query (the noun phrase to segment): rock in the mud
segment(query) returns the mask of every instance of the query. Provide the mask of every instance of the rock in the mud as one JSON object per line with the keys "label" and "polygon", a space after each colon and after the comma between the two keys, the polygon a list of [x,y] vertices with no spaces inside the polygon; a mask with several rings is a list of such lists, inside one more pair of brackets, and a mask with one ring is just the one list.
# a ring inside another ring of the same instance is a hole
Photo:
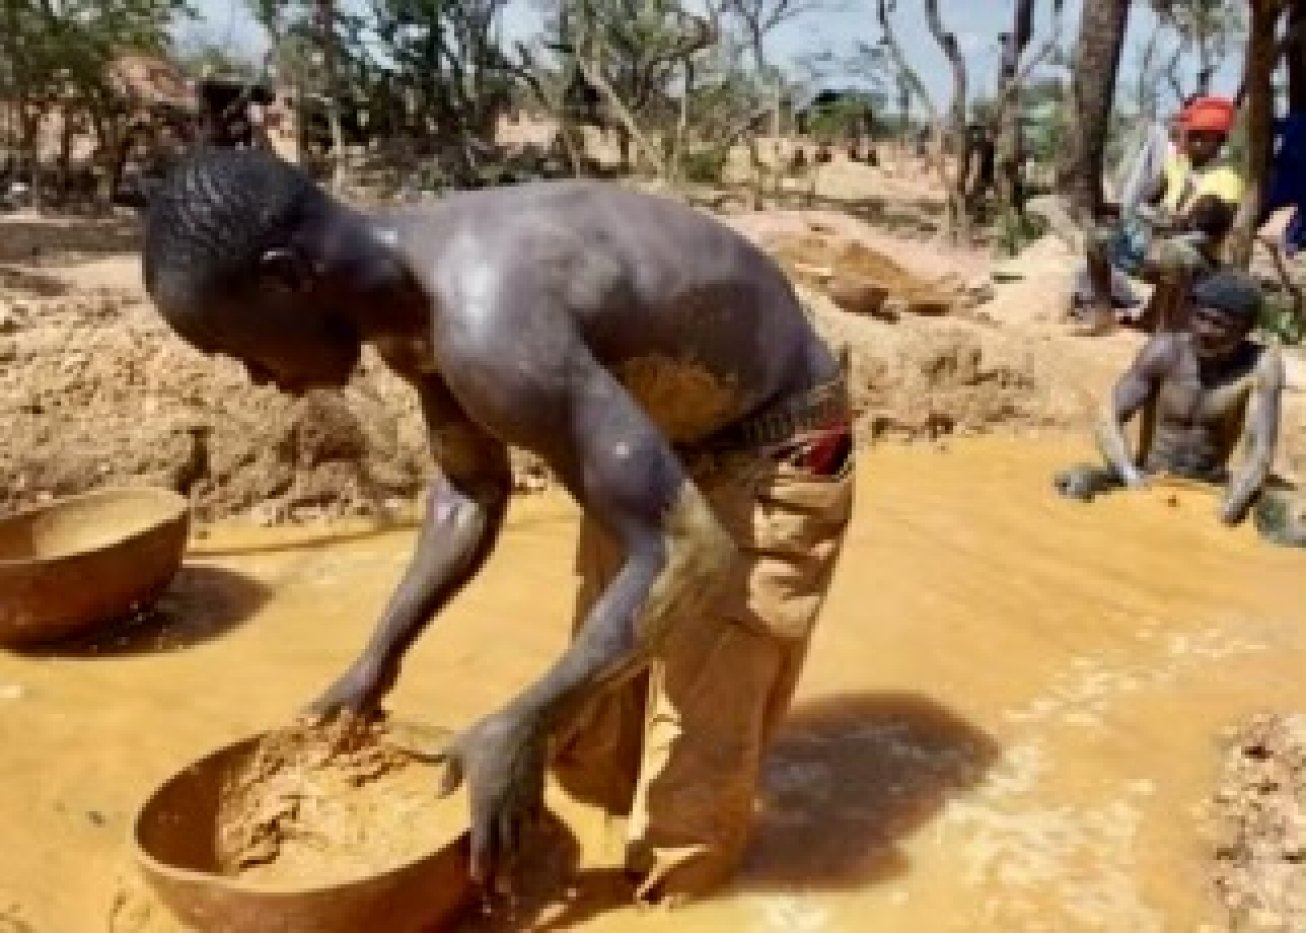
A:
{"label": "rock in the mud", "polygon": [[879,316],[887,320],[896,321],[911,310],[911,306],[908,300],[900,296],[889,296],[883,304]]}
{"label": "rock in the mud", "polygon": [[987,275],[973,279],[962,286],[960,290],[962,301],[962,306],[967,309],[972,309],[994,300],[996,293],[995,286],[992,278]]}
{"label": "rock in the mud", "polygon": [[831,299],[844,311],[855,314],[884,317],[896,320],[896,315],[884,308],[891,292],[887,287],[867,277],[852,275],[837,275],[829,282],[826,288]]}

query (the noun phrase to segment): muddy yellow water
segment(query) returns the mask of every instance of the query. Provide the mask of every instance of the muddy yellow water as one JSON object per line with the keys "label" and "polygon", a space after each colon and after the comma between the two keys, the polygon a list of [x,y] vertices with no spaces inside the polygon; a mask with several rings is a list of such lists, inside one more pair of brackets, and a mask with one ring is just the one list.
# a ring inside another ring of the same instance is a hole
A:
{"label": "muddy yellow water", "polygon": [[[1306,709],[1306,554],[1262,546],[1250,529],[1226,532],[1214,520],[1215,501],[1194,493],[1121,495],[1086,508],[1060,502],[1049,493],[1049,470],[1085,452],[1073,443],[977,441],[936,448],[882,448],[863,458],[856,520],[792,716],[769,765],[756,839],[738,883],[718,899],[670,916],[611,908],[591,885],[570,904],[467,925],[522,929],[534,918],[550,929],[630,930],[1147,931],[1223,928],[1208,887],[1200,808],[1213,785],[1221,730],[1259,709]],[[79,931],[163,929],[161,917],[120,894],[132,876],[122,845],[133,810],[159,779],[215,745],[283,721],[341,670],[359,647],[405,561],[413,529],[232,529],[199,540],[163,609],[169,625],[76,652],[0,656],[0,930]],[[411,655],[392,704],[400,714],[456,726],[489,709],[538,672],[563,644],[573,586],[569,563],[576,513],[562,496],[517,501],[498,554]]]}

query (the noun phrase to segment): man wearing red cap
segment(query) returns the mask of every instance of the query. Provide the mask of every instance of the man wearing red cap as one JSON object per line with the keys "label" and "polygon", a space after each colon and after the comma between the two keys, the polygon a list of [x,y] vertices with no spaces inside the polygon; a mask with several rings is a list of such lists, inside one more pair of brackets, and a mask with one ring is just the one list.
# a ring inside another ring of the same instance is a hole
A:
{"label": "man wearing red cap", "polygon": [[[1112,284],[1113,268],[1158,285],[1175,285],[1187,278],[1213,270],[1218,264],[1219,250],[1231,226],[1243,193],[1243,182],[1236,170],[1218,160],[1236,116],[1236,106],[1225,98],[1205,97],[1193,100],[1180,112],[1181,143],[1167,161],[1157,185],[1120,227],[1095,229],[1090,235],[1088,250],[1089,299],[1081,334],[1099,334],[1111,330],[1116,322]],[[1153,298],[1143,319],[1151,319],[1159,313],[1171,289],[1161,288]]]}
{"label": "man wearing red cap", "polygon": [[1182,215],[1197,199],[1209,195],[1236,206],[1241,199],[1243,191],[1242,179],[1233,168],[1219,161],[1218,157],[1228,137],[1236,117],[1236,108],[1233,102],[1223,98],[1203,97],[1191,102],[1181,115],[1183,138],[1181,151],[1167,167],[1164,180],[1164,190],[1158,199],[1162,206],[1174,216]]}

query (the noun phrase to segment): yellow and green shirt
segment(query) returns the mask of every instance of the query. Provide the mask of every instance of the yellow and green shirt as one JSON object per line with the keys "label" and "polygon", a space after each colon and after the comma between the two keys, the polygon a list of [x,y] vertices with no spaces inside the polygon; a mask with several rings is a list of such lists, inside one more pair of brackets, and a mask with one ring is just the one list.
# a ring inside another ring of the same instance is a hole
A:
{"label": "yellow and green shirt", "polygon": [[1165,187],[1164,206],[1173,213],[1183,213],[1199,198],[1210,195],[1236,207],[1241,200],[1244,192],[1244,183],[1235,168],[1222,164],[1214,164],[1202,170],[1194,170],[1185,155],[1175,153],[1169,156],[1164,167]]}

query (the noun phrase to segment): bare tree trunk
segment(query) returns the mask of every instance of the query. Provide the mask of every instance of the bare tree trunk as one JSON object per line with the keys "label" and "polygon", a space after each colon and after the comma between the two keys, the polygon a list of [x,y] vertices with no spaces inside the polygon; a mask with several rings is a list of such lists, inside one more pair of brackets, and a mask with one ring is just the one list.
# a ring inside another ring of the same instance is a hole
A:
{"label": "bare tree trunk", "polygon": [[22,115],[22,151],[30,173],[30,185],[29,196],[31,209],[40,214],[44,208],[44,187],[42,183],[42,168],[40,160],[40,131],[43,120],[43,114],[34,110]]}
{"label": "bare tree trunk", "polygon": [[622,128],[660,178],[665,178],[667,174],[667,166],[638,125],[629,109],[601,73],[598,56],[592,61],[586,57],[588,53],[577,54],[577,62],[585,79],[594,89],[600,93]]}
{"label": "bare tree trunk", "polygon": [[911,66],[896,37],[889,14],[888,0],[877,0],[877,19],[881,29],[881,39],[891,58],[900,81],[900,86],[907,97],[915,96],[920,100],[927,113],[927,122],[934,122],[937,118],[937,109],[918,73]]}
{"label": "bare tree trunk", "polygon": [[1078,119],[1072,123],[1071,147],[1072,152],[1066,180],[1073,212],[1081,224],[1095,217],[1101,212],[1103,201],[1102,181],[1105,147],[1131,0],[1091,0],[1083,5],[1079,44],[1072,80],[1073,102]]}
{"label": "bare tree trunk", "polygon": [[1140,63],[1137,71],[1135,96],[1137,101],[1140,122],[1151,125],[1157,119],[1159,99],[1157,91],[1157,82],[1160,76],[1156,64],[1162,30],[1162,22],[1158,20],[1154,26],[1142,53]]}
{"label": "bare tree trunk", "polygon": [[670,181],[675,185],[682,180],[682,171],[688,123],[688,105],[693,90],[695,75],[692,59],[687,58],[684,62],[684,84],[678,107],[678,113],[674,137],[673,147],[667,158]]}
{"label": "bare tree trunk", "polygon": [[1197,43],[1199,58],[1199,66],[1195,93],[1199,96],[1209,96],[1211,88],[1211,84],[1216,68],[1214,60],[1214,51],[1211,45],[1213,38],[1204,32],[1198,36]]}
{"label": "bare tree trunk", "polygon": [[[1021,174],[1021,105],[1018,73],[1021,59],[1032,36],[1034,0],[1015,0],[1013,31],[1005,36],[999,76],[996,151],[996,178],[1001,217],[1009,230],[1020,224],[1024,216],[1024,201]],[[1014,250],[1014,239],[1010,243]]]}
{"label": "bare tree trunk", "polygon": [[925,0],[925,10],[928,27],[950,62],[953,80],[953,97],[949,113],[946,136],[950,138],[950,148],[956,158],[952,175],[948,179],[948,215],[949,233],[954,241],[969,243],[970,224],[965,202],[965,177],[963,153],[966,133],[967,99],[967,79],[966,66],[955,34],[945,29],[939,13],[938,0]]}
{"label": "bare tree trunk", "polygon": [[316,0],[317,25],[322,59],[327,116],[333,151],[331,185],[333,189],[340,190],[344,183],[346,170],[346,158],[340,110],[340,90],[334,22],[334,0]]}
{"label": "bare tree trunk", "polygon": [[1294,113],[1306,113],[1306,0],[1296,0],[1289,14],[1289,29],[1293,38],[1286,51],[1286,62],[1288,77],[1289,110]]}
{"label": "bare tree trunk", "polygon": [[1257,224],[1264,199],[1273,139],[1274,101],[1272,79],[1277,63],[1277,27],[1286,6],[1286,0],[1250,0],[1251,13],[1244,70],[1243,85],[1246,95],[1247,142],[1244,171],[1247,186],[1228,245],[1228,260],[1244,268],[1249,267],[1252,257]]}
{"label": "bare tree trunk", "polygon": [[899,78],[900,141],[901,150],[900,154],[899,169],[904,171],[907,166],[911,150],[911,92],[905,79]]}
{"label": "bare tree trunk", "polygon": [[66,104],[61,115],[60,134],[56,173],[56,188],[58,199],[66,208],[71,186],[71,171],[72,151],[75,126],[74,109]]}

